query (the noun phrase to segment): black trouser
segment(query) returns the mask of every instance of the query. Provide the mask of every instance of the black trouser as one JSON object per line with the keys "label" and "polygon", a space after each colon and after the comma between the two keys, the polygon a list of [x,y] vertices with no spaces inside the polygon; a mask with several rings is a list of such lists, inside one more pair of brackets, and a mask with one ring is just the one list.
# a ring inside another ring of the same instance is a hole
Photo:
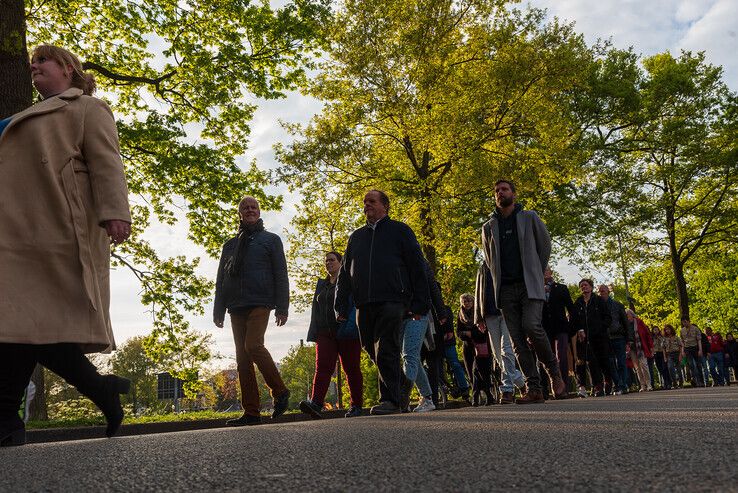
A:
{"label": "black trouser", "polygon": [[[511,338],[513,346],[521,371],[525,377],[528,391],[542,391],[542,385],[536,356],[544,366],[551,377],[560,376],[560,371],[556,357],[553,352],[548,337],[541,324],[543,300],[529,299],[524,281],[509,285],[503,285],[500,290],[499,306],[503,313]],[[535,355],[528,344],[529,339],[535,351]]]}
{"label": "black trouser", "polygon": [[491,386],[491,357],[477,357],[474,359],[473,376],[473,392],[482,392],[489,393]]}
{"label": "black trouser", "polygon": [[404,376],[401,366],[402,326],[403,319],[406,309],[403,303],[384,302],[386,303],[370,303],[357,308],[357,321],[362,345],[377,366],[378,374],[379,400],[383,402],[390,402],[398,406],[400,405],[400,394],[401,382]]}
{"label": "black trouser", "polygon": [[463,350],[462,353],[463,364],[465,368],[469,382],[472,382],[474,378],[475,350],[473,343],[467,343],[465,342],[462,347]]}
{"label": "black trouser", "polygon": [[672,385],[671,375],[670,374],[667,363],[664,359],[664,352],[655,352],[654,355],[655,362],[662,381],[662,389],[670,389]]}
{"label": "black trouser", "polygon": [[0,421],[12,421],[17,420],[25,389],[37,363],[47,368],[62,377],[82,394],[88,397],[96,404],[100,402],[104,388],[103,378],[97,371],[96,367],[87,359],[78,344],[66,343],[39,345],[4,343],[0,343]]}
{"label": "black trouser", "polygon": [[[610,362],[609,358],[610,352],[610,340],[605,336],[587,340],[583,343],[577,342],[577,351],[578,357],[586,362],[589,369],[592,385],[597,391],[604,390],[603,379],[608,382],[612,382],[612,377],[610,369]],[[583,386],[582,378],[578,374],[578,384]],[[583,369],[578,368],[579,372]]]}

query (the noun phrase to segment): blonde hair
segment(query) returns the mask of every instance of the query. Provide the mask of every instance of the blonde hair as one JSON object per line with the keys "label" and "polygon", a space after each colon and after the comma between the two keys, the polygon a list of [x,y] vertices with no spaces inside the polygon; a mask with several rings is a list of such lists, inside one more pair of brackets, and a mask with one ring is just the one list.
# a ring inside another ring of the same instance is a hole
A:
{"label": "blonde hair", "polygon": [[31,58],[44,57],[56,61],[65,71],[68,66],[72,66],[71,79],[71,85],[82,90],[85,95],[92,95],[96,88],[94,76],[84,71],[80,60],[73,54],[67,50],[57,46],[46,44],[42,44],[35,48]]}

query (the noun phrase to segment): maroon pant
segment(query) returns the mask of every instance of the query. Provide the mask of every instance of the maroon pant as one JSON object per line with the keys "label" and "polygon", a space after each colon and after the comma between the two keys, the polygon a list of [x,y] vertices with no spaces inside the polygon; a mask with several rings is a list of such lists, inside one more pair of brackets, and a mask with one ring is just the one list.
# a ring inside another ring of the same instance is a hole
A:
{"label": "maroon pant", "polygon": [[317,405],[322,407],[331,379],[336,367],[336,362],[339,357],[348,382],[352,406],[363,407],[363,378],[360,367],[361,345],[359,339],[339,340],[333,335],[321,333],[317,336],[316,347],[316,366],[313,384],[311,400]]}

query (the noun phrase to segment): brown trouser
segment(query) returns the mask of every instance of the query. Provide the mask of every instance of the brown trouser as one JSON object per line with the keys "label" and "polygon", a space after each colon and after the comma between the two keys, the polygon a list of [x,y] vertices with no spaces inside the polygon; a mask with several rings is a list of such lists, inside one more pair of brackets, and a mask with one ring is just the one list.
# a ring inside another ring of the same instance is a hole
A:
{"label": "brown trouser", "polygon": [[242,314],[230,314],[236,350],[237,365],[242,396],[242,404],[245,414],[255,416],[260,415],[260,406],[259,393],[254,366],[256,364],[273,396],[281,395],[287,389],[270,354],[264,345],[264,336],[268,323],[271,310],[265,307],[255,307]]}

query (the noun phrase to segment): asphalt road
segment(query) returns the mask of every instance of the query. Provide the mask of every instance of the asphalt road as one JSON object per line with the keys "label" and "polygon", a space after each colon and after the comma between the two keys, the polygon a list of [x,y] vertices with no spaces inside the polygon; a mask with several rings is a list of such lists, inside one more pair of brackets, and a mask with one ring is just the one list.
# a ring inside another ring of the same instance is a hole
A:
{"label": "asphalt road", "polygon": [[727,388],[683,390],[553,402],[540,405],[467,408],[414,415],[354,418],[267,425],[247,428],[203,430],[151,435],[37,444],[0,449],[0,491],[455,491],[738,491],[738,385]]}

